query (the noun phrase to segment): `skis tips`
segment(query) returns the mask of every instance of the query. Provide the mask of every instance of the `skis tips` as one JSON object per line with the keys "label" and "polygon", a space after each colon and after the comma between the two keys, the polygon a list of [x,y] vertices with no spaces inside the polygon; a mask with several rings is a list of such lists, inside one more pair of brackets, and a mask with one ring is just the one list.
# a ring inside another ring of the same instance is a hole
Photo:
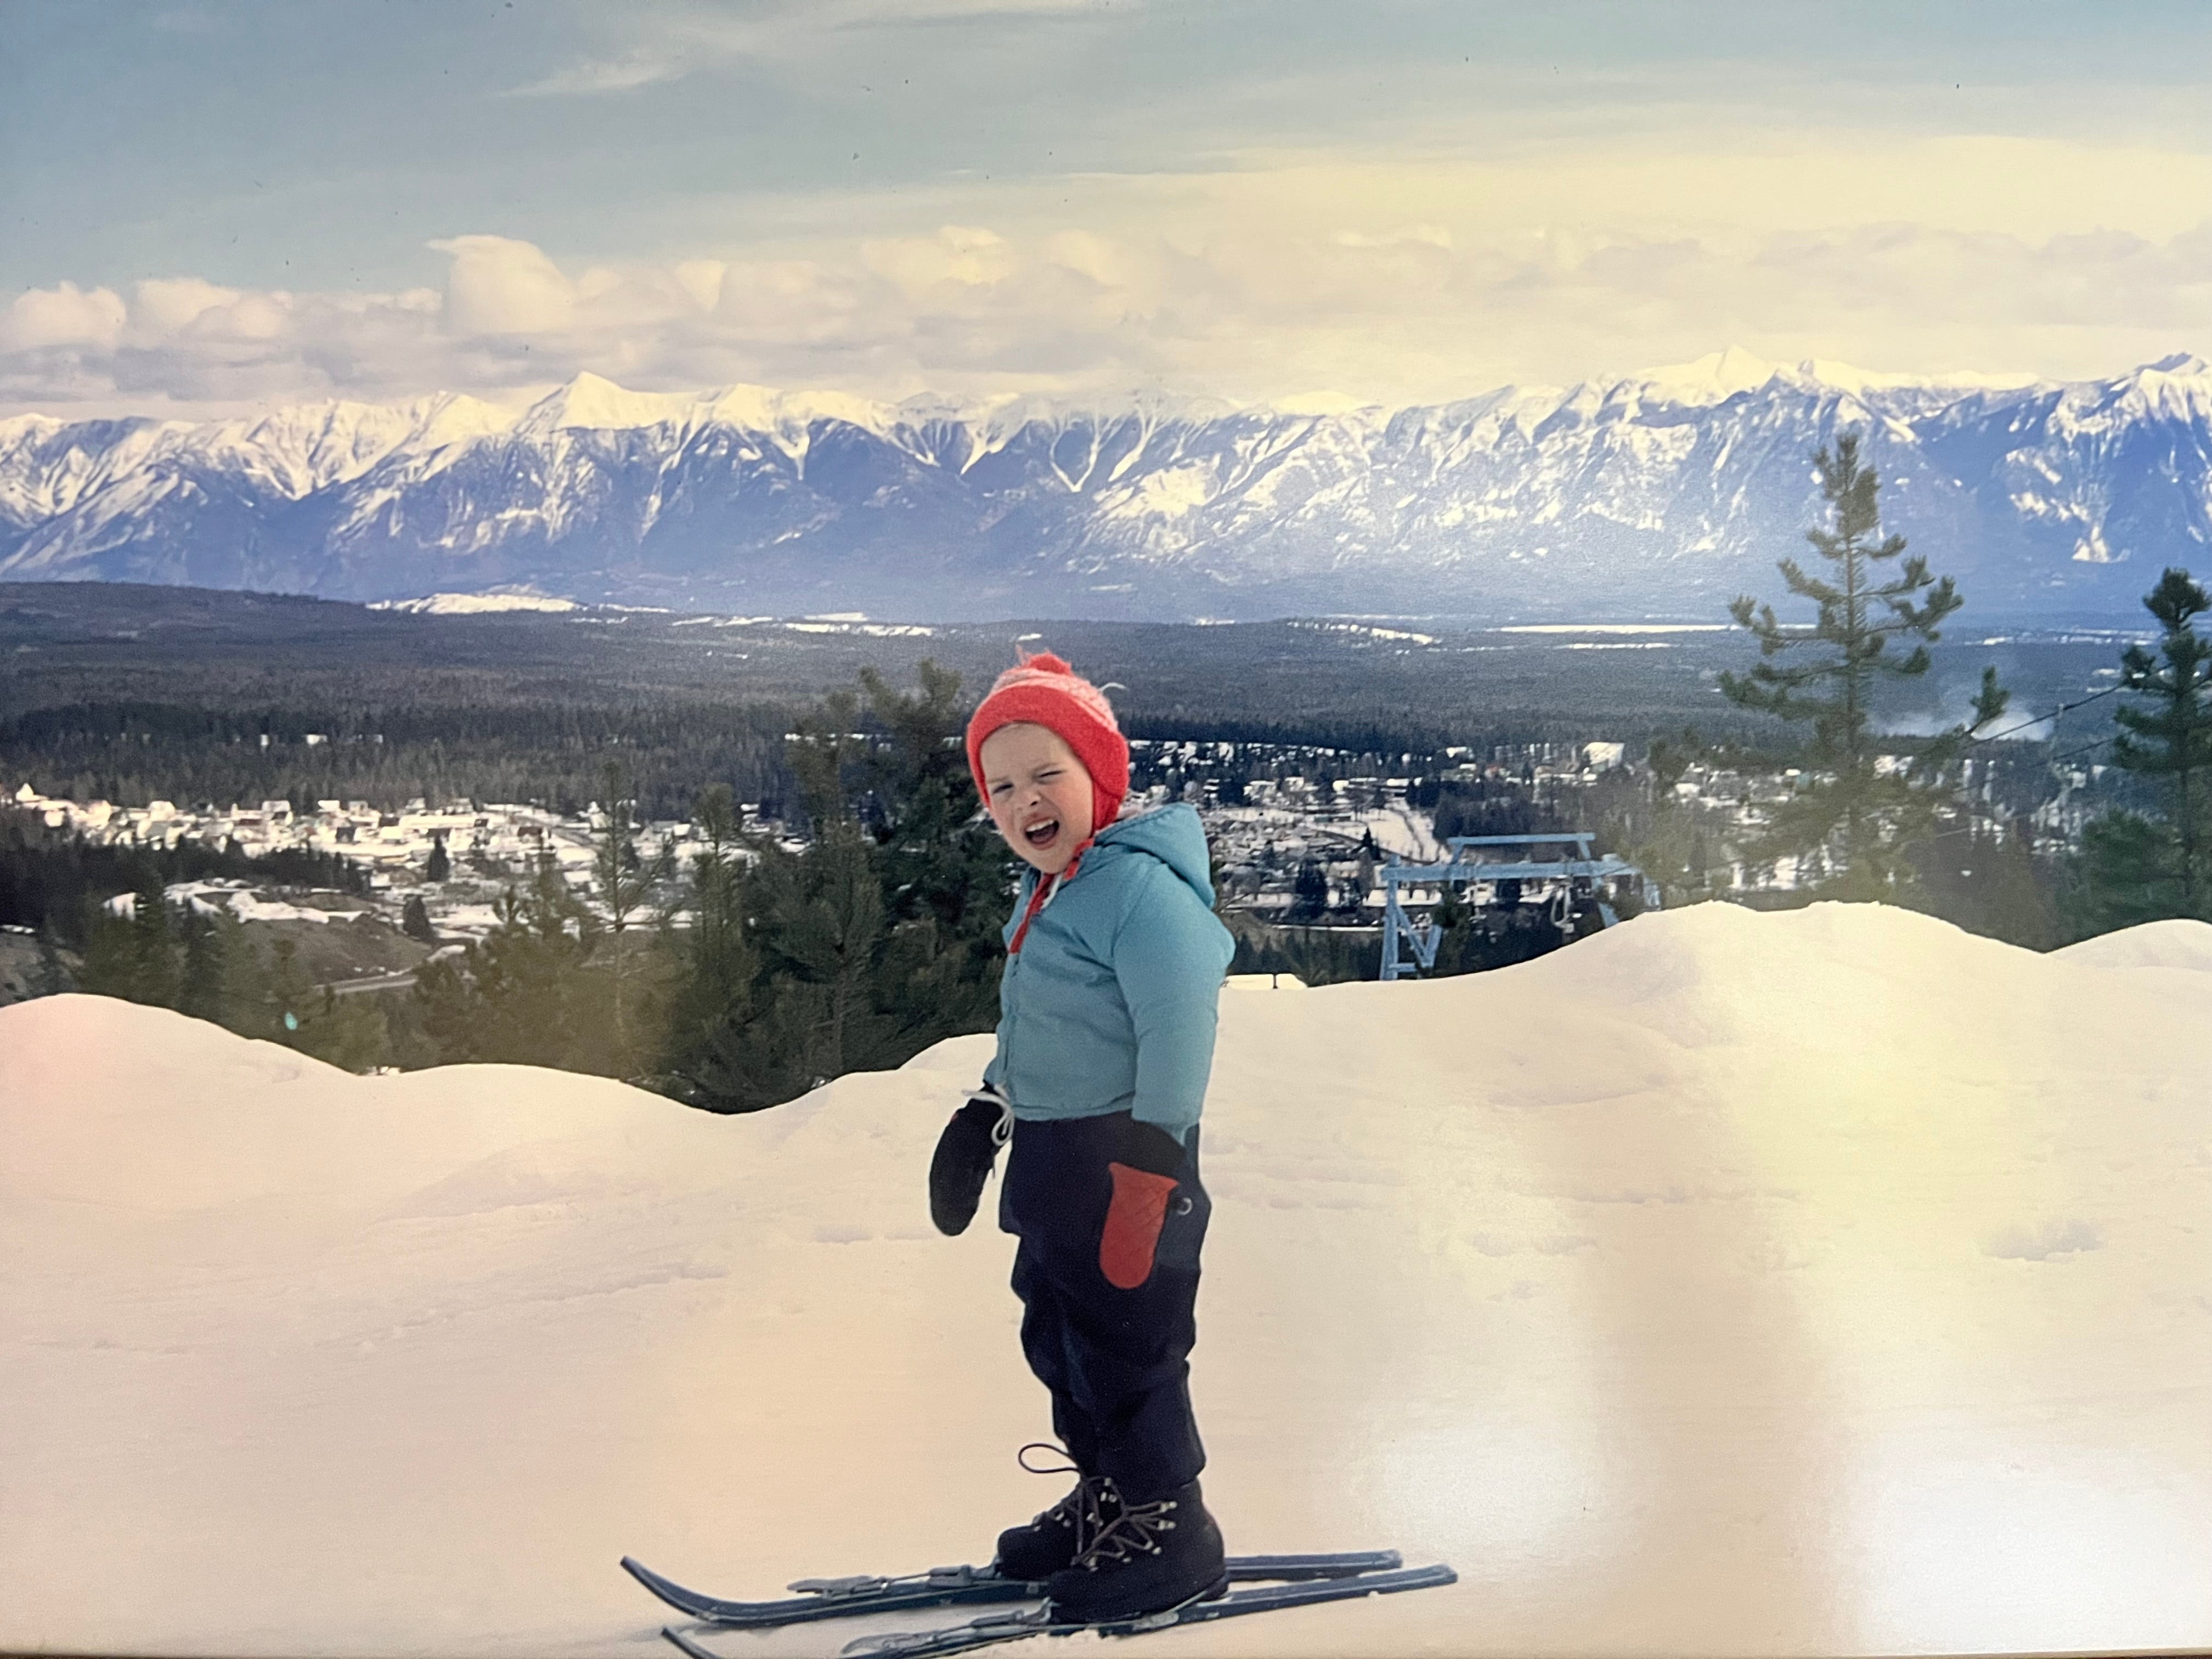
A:
{"label": "skis tips", "polygon": [[620,1566],[648,1590],[665,1598],[665,1592],[680,1588],[632,1557],[625,1555],[620,1559]]}
{"label": "skis tips", "polygon": [[719,1656],[691,1640],[672,1627],[664,1626],[660,1633],[662,1637],[687,1656],[689,1659],[719,1659]]}
{"label": "skis tips", "polygon": [[664,1603],[696,1617],[704,1616],[714,1610],[714,1601],[659,1574],[633,1558],[623,1556],[619,1565],[649,1592]]}

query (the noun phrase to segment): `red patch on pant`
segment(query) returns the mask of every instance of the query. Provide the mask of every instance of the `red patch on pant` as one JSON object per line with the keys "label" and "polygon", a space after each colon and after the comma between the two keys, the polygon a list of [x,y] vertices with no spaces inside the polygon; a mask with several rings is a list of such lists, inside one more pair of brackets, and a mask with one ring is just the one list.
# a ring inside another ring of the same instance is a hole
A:
{"label": "red patch on pant", "polygon": [[1142,1285],[1152,1272],[1157,1243],[1164,1221],[1169,1198],[1178,1183],[1174,1180],[1114,1161],[1108,1165],[1113,1180],[1113,1195],[1101,1238],[1099,1261],[1103,1277],[1115,1287],[1126,1290]]}

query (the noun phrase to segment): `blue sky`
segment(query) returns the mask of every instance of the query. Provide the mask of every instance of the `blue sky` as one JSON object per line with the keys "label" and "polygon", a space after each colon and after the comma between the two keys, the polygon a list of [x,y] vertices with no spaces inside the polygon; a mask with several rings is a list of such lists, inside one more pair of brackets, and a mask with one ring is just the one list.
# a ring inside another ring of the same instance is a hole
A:
{"label": "blue sky", "polygon": [[2212,8],[2199,4],[1580,3],[1527,5],[1113,0],[811,0],[811,3],[560,3],[556,0],[349,0],[230,4],[3,0],[0,24],[0,410],[241,409],[292,397],[395,398],[447,387],[513,399],[582,368],[655,390],[748,380],[895,395],[1114,397],[1151,387],[1224,398],[1421,400],[1677,361],[1735,343],[1773,358],[1832,357],[1888,369],[2109,374],[2175,349],[2212,350]]}

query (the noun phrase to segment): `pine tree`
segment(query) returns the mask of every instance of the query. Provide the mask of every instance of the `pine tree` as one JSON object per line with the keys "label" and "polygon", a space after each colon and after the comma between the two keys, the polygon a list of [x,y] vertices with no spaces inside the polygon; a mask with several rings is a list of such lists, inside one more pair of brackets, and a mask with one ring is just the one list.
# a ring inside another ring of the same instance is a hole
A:
{"label": "pine tree", "polygon": [[377,996],[360,994],[340,997],[332,987],[325,986],[319,1000],[302,1019],[294,1044],[302,1051],[345,1071],[360,1073],[387,1062],[391,1046],[388,1024]]}
{"label": "pine tree", "polygon": [[2167,811],[2163,821],[2123,811],[2109,811],[2085,826],[2082,850],[2074,863],[2068,909],[2075,932],[2084,936],[2148,921],[2179,916],[2212,920],[2212,791],[2204,775],[2212,769],[2212,647],[2193,628],[2194,619],[2212,607],[2212,598],[2182,568],[2168,568],[2143,603],[2162,626],[2157,656],[2131,644],[2122,657],[2120,687],[2145,700],[2148,707],[2121,707],[2113,716],[2123,732],[2114,740],[2113,761],[2124,769],[2168,783]]}
{"label": "pine tree", "polygon": [[81,913],[76,932],[85,942],[76,988],[85,993],[135,1000],[139,983],[137,931],[133,921],[119,916],[87,893],[79,896]]}
{"label": "pine tree", "polygon": [[298,1035],[311,1005],[313,988],[296,958],[297,940],[280,934],[270,944],[276,963],[269,981],[270,1003],[273,1006],[276,1040],[299,1047]]}
{"label": "pine tree", "polygon": [[477,1016],[479,1003],[476,986],[456,957],[438,956],[417,966],[410,994],[416,1019],[432,1055],[426,1063],[434,1065],[466,1063],[481,1058]]}
{"label": "pine tree", "polygon": [[854,807],[867,744],[854,730],[860,718],[857,696],[839,690],[800,720],[787,750],[789,764],[814,838],[802,854],[763,844],[748,884],[753,902],[752,926],[764,959],[753,1018],[738,1044],[727,1025],[719,1033],[706,1077],[710,1091],[740,1109],[789,1098],[866,1061],[878,1030],[872,995],[878,953],[885,933],[882,886]]}
{"label": "pine tree", "polygon": [[[1902,897],[1912,890],[1912,871],[1904,854],[1906,844],[1930,832],[1943,800],[1931,784],[1972,735],[2001,715],[2008,700],[1993,668],[1985,668],[1971,720],[1923,745],[1909,774],[1879,769],[1872,703],[1880,680],[1923,676],[1931,665],[1927,644],[1940,640],[1940,623],[1964,604],[1951,577],[1934,578],[1922,556],[1906,556],[1889,580],[1880,582],[1878,568],[1904,553],[1905,537],[1881,537],[1877,473],[1860,462],[1858,434],[1845,432],[1814,458],[1832,522],[1806,535],[1834,569],[1829,579],[1810,575],[1792,558],[1778,565],[1791,592],[1817,605],[1817,620],[1810,626],[1786,627],[1748,594],[1734,600],[1729,614],[1759,642],[1761,659],[1746,676],[1723,673],[1719,689],[1737,705],[1813,726],[1808,757],[1816,775],[1775,811],[1751,857],[1764,861],[1784,852],[1814,860],[1834,872],[1820,889],[1826,896],[1872,899]],[[1780,666],[1771,659],[1803,647],[1828,649]],[[1911,653],[1899,659],[1888,647],[1905,638],[1914,641]]]}
{"label": "pine tree", "polygon": [[850,817],[838,817],[817,823],[817,840],[804,859],[771,866],[768,883],[771,948],[785,972],[781,1007],[791,1022],[790,1034],[805,1033],[794,1060],[814,1084],[867,1064],[877,1050],[882,1026],[874,1000],[878,952],[885,934],[882,890],[861,830]]}
{"label": "pine tree", "polygon": [[414,995],[442,1063],[476,1061],[539,1065],[583,1070],[604,1067],[607,1047],[584,973],[602,935],[596,916],[570,892],[552,854],[539,854],[527,889],[507,888],[494,907],[496,923],[483,939],[467,942],[461,957],[430,960],[416,970]]}
{"label": "pine tree", "polygon": [[222,951],[225,940],[212,917],[202,914],[188,903],[181,910],[179,919],[184,937],[184,962],[177,1007],[181,1013],[213,1023],[222,1023],[224,1013]]}
{"label": "pine tree", "polygon": [[888,735],[888,744],[871,749],[864,766],[873,822],[873,856],[895,946],[883,978],[886,1008],[900,1028],[941,1036],[992,1029],[996,1024],[998,971],[1011,895],[1010,855],[981,809],[966,761],[960,676],[925,658],[917,668],[921,689],[911,696],[899,693],[870,667],[860,673],[870,718]]}
{"label": "pine tree", "polygon": [[61,994],[73,988],[72,980],[61,956],[59,942],[49,919],[40,923],[37,933],[39,966],[32,985],[31,994],[35,997]]}
{"label": "pine tree", "polygon": [[1656,738],[1649,745],[1647,764],[1652,782],[1655,805],[1662,807],[1674,799],[1675,788],[1687,770],[1706,750],[1694,727],[1685,727],[1678,738]]}
{"label": "pine tree", "polygon": [[1691,766],[1711,751],[1693,728],[1686,727],[1676,738],[1658,737],[1650,742],[1645,764],[1650,787],[1648,811],[1637,832],[1622,834],[1627,860],[1660,885],[1665,902],[1680,903],[1705,896],[1706,854],[1704,836],[1692,809],[1686,810],[1678,799],[1674,789]]}
{"label": "pine tree", "polygon": [[136,896],[132,921],[133,988],[131,999],[155,1006],[175,1007],[180,986],[175,919],[158,873],[151,873]]}
{"label": "pine tree", "polygon": [[613,1067],[616,1075],[629,1076],[637,1070],[641,1058],[626,1017],[625,995],[629,972],[625,938],[650,902],[655,889],[672,878],[675,861],[673,845],[665,845],[648,862],[638,855],[633,815],[635,804],[622,768],[611,761],[603,769],[603,783],[607,798],[604,824],[594,845],[593,873],[611,941],[607,958],[611,989]]}
{"label": "pine tree", "polygon": [[158,872],[149,866],[140,866],[138,890],[115,898],[130,900],[127,910],[120,904],[94,904],[88,893],[82,898],[82,915],[79,927],[87,943],[78,986],[85,992],[162,1006],[174,1006],[179,992],[179,976],[173,921]]}
{"label": "pine tree", "polygon": [[740,1034],[752,1021],[758,957],[747,938],[746,864],[733,797],[727,784],[715,784],[700,794],[692,817],[702,844],[690,863],[681,907],[690,921],[688,929],[662,933],[663,947],[672,960],[672,988],[660,1067],[671,1092],[691,1099],[702,1092],[702,1067],[724,1029]]}
{"label": "pine tree", "polygon": [[245,923],[226,906],[217,910],[210,918],[215,933],[214,953],[221,963],[220,1023],[231,1030],[249,1037],[281,1040],[284,1032],[275,981],[262,952],[247,933]]}
{"label": "pine tree", "polygon": [[[957,677],[923,663],[920,693],[902,696],[871,672],[862,674],[860,691],[834,691],[799,721],[787,757],[813,840],[797,854],[759,838],[744,875],[695,872],[690,901],[696,920],[734,902],[746,921],[735,939],[721,923],[718,942],[700,941],[675,989],[669,1047],[671,1092],[716,1110],[744,1110],[775,1103],[848,1070],[896,1066],[941,1036],[989,1028],[994,1020],[999,940],[1012,889],[1005,851],[979,813],[962,745]],[[708,970],[727,988],[719,1014]],[[742,995],[732,988],[740,973],[750,974]],[[859,733],[864,718],[881,737]]]}

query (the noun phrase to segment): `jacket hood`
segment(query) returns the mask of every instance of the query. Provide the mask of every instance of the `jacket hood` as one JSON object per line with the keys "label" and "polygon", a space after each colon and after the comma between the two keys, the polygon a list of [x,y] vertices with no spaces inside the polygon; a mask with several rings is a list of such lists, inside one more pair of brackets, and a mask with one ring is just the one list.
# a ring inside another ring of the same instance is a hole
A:
{"label": "jacket hood", "polygon": [[1210,878],[1210,854],[1203,829],[1195,809],[1187,803],[1176,803],[1118,820],[1098,832],[1094,843],[1100,850],[1110,848],[1148,854],[1164,863],[1199,896],[1209,910],[1216,899]]}

